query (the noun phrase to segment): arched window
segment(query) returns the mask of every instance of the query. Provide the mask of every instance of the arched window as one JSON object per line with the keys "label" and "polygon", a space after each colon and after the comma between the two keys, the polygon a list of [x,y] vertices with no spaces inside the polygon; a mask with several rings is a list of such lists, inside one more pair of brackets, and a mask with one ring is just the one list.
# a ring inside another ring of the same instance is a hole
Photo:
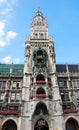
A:
{"label": "arched window", "polygon": [[77,121],[73,118],[69,118],[66,123],[66,130],[79,130],[79,126]]}
{"label": "arched window", "polygon": [[11,120],[7,120],[4,124],[2,128],[2,130],[17,130],[17,126],[15,122],[14,121],[10,119]]}
{"label": "arched window", "polygon": [[37,74],[36,81],[42,81],[40,80],[45,81],[45,79],[43,75],[41,74],[39,74],[38,76]]}
{"label": "arched window", "polygon": [[41,102],[39,102],[36,107],[34,114],[34,115],[38,115],[42,113],[43,114],[45,115],[49,113],[48,112],[47,108],[45,104]]}
{"label": "arched window", "polygon": [[40,35],[40,39],[44,39],[44,36],[42,32]]}
{"label": "arched window", "polygon": [[42,88],[38,88],[36,93],[36,97],[39,98],[46,98],[45,90]]}
{"label": "arched window", "polygon": [[44,89],[40,87],[39,89],[38,87],[36,94],[45,94],[45,90]]}
{"label": "arched window", "polygon": [[38,34],[36,32],[34,35],[35,40],[36,39],[38,39]]}

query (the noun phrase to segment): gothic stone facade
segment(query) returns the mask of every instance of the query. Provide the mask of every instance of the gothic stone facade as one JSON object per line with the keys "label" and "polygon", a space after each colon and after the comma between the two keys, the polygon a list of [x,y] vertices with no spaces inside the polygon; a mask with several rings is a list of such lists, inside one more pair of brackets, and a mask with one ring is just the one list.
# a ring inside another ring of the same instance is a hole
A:
{"label": "gothic stone facade", "polygon": [[27,130],[25,129],[32,130],[79,130],[79,67],[78,65],[74,65],[56,64],[55,56],[54,43],[53,39],[48,34],[48,25],[46,19],[45,19],[40,11],[37,11],[35,17],[33,17],[31,24],[31,32],[30,36],[26,38],[25,45],[25,56],[24,65],[22,64],[0,64],[0,130]]}

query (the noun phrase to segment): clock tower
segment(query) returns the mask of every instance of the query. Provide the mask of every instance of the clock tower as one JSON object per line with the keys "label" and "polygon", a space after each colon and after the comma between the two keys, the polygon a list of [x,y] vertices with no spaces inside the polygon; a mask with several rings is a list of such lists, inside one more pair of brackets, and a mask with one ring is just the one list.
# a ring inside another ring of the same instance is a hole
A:
{"label": "clock tower", "polygon": [[59,91],[59,87],[57,82],[56,71],[56,62],[55,57],[54,42],[52,38],[48,34],[48,25],[46,20],[43,16],[41,12],[38,10],[36,13],[35,17],[33,17],[31,24],[31,33],[29,37],[28,36],[25,42],[25,54],[24,73],[23,79],[22,96],[22,106],[20,122],[20,130],[27,130],[25,129],[32,130],[65,130],[64,126],[64,120],[62,112],[62,103]]}

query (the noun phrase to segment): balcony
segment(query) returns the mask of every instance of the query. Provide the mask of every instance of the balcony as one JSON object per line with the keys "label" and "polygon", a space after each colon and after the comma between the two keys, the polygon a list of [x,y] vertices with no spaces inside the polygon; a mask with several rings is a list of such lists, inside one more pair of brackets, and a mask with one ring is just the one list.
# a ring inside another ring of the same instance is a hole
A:
{"label": "balcony", "polygon": [[44,80],[39,80],[35,82],[31,82],[30,85],[39,84],[45,84],[52,85],[52,83],[51,82],[47,82]]}
{"label": "balcony", "polygon": [[46,84],[46,81],[44,80],[39,80],[35,82],[38,84]]}
{"label": "balcony", "polygon": [[79,111],[76,109],[67,109],[63,110],[64,115],[65,114],[72,113],[77,113]]}
{"label": "balcony", "polygon": [[36,94],[36,97],[39,98],[46,98],[46,94]]}
{"label": "balcony", "polygon": [[52,95],[48,95],[48,96],[45,94],[36,94],[36,96],[31,95],[30,94],[29,99],[38,98],[47,98],[52,99],[54,97]]}
{"label": "balcony", "polygon": [[0,114],[3,115],[19,115],[20,111],[19,113],[19,110],[2,110],[1,112],[0,110]]}

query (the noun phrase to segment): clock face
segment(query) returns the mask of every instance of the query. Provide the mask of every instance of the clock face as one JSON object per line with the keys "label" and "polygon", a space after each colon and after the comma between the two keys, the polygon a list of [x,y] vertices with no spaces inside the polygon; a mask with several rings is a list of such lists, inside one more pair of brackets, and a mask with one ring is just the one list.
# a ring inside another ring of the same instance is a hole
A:
{"label": "clock face", "polygon": [[33,57],[34,63],[36,67],[46,67],[47,61],[47,54],[45,50],[43,49],[39,49],[35,51],[34,52]]}

